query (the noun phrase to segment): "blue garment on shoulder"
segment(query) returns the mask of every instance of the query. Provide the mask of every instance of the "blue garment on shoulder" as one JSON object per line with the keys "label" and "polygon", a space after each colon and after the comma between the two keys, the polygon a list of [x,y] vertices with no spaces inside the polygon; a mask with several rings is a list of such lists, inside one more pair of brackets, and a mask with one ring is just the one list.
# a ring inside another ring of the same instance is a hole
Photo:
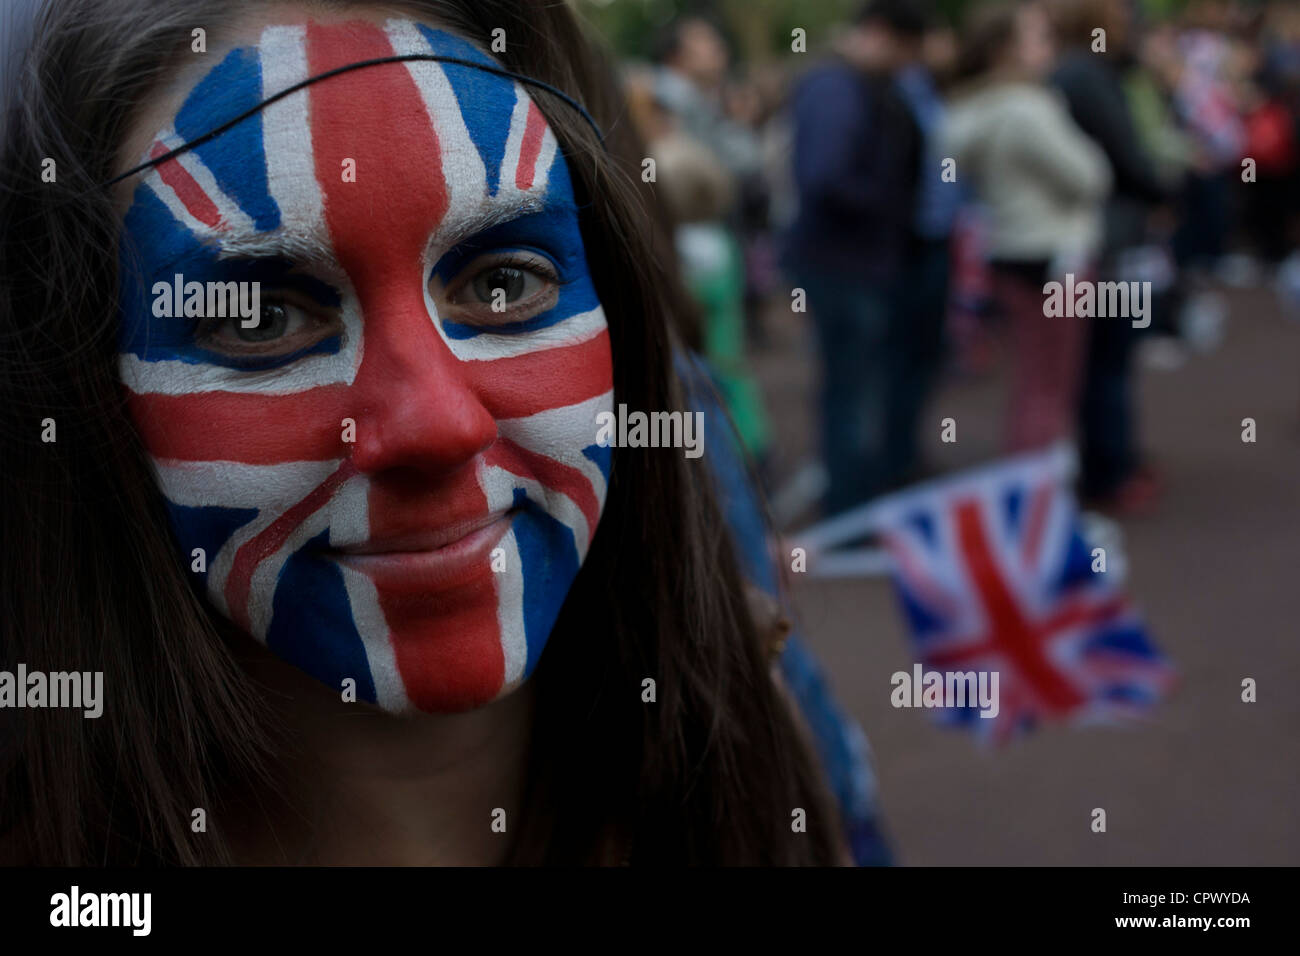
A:
{"label": "blue garment on shoulder", "polygon": [[[878,821],[875,778],[867,738],[859,726],[840,709],[828,686],[819,664],[796,631],[789,636],[779,663],[785,681],[813,735],[818,757],[840,809],[847,840],[856,863],[861,866],[891,865],[892,858]],[[715,380],[701,357],[679,355],[676,364],[688,394],[688,407],[703,411],[709,461],[724,518],[729,526],[741,568],[749,581],[780,601],[778,573],[769,556],[767,530],[759,500],[751,482],[738,441],[717,396]]]}
{"label": "blue garment on shoulder", "polygon": [[946,108],[928,68],[918,63],[904,68],[895,76],[895,85],[910,109],[921,133],[922,144],[921,157],[922,167],[917,180],[916,208],[913,229],[917,236],[931,240],[944,239],[950,235],[960,206],[964,198],[963,188],[954,182],[944,182],[942,178],[933,174],[934,170],[941,169],[944,161],[940,146],[940,132],[945,120]]}

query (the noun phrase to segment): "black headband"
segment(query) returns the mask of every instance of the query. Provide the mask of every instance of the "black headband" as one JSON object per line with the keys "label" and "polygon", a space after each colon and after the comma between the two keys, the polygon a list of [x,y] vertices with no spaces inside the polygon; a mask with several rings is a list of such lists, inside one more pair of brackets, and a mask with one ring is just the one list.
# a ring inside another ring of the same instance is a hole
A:
{"label": "black headband", "polygon": [[604,136],[598,125],[583,106],[567,94],[546,82],[498,67],[460,58],[431,54],[406,54],[358,61],[329,70],[298,82],[270,96],[246,111],[172,150],[133,167],[103,184],[107,188],[131,176],[174,158],[212,139],[273,103],[309,85],[333,76],[368,66],[407,61],[431,61],[455,64],[508,78],[545,91],[555,96],[579,113],[591,128],[603,147]]}

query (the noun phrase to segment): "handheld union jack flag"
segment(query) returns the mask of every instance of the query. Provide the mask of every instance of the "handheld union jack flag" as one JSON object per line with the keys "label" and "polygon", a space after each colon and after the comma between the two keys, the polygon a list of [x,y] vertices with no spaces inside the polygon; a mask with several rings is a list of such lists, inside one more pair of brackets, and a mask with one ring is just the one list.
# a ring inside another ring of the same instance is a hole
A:
{"label": "handheld union jack flag", "polygon": [[974,706],[941,709],[944,721],[960,724],[1001,742],[1043,718],[1090,722],[1137,714],[1156,702],[1171,685],[1173,669],[1153,646],[1129,600],[1084,535],[1068,481],[1070,456],[1064,448],[1019,457],[937,481],[881,499],[871,510],[894,566],[893,577],[922,663],[938,672],[990,671],[999,673],[1000,711],[993,719],[982,719]]}

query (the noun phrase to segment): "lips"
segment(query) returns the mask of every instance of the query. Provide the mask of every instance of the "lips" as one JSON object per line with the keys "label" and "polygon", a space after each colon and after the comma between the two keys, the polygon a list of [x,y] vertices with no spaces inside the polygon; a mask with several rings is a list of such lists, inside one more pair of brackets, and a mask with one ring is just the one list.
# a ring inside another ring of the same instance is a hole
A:
{"label": "lips", "polygon": [[491,572],[490,561],[491,552],[510,529],[517,510],[510,509],[435,529],[416,529],[385,534],[382,538],[327,549],[323,552],[332,559],[369,577],[381,592],[415,595],[459,586]]}

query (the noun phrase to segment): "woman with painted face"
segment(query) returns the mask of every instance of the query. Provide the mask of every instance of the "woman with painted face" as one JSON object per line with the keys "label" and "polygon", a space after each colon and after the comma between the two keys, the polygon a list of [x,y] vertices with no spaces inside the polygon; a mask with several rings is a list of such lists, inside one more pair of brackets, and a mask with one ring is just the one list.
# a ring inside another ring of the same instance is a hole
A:
{"label": "woman with painted face", "polygon": [[677,449],[598,444],[597,417],[613,408],[686,411],[671,364],[683,297],[651,239],[634,175],[641,153],[616,118],[611,83],[564,5],[434,0],[394,4],[186,2],[166,11],[142,0],[67,0],[43,11],[4,140],[0,257],[0,395],[7,455],[0,564],[4,667],[102,673],[103,716],[56,708],[26,710],[3,751],[0,839],[5,859],[41,863],[833,863],[845,860],[837,817],[772,667],[769,634],[756,622],[704,468]]}

